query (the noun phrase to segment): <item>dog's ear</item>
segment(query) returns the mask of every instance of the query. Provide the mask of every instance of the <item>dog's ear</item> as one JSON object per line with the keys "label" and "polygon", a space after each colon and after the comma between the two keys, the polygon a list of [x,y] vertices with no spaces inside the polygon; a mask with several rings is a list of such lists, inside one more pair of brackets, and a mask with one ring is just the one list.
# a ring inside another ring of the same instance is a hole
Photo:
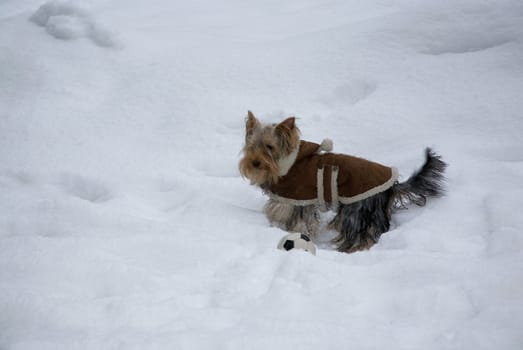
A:
{"label": "dog's ear", "polygon": [[245,123],[246,131],[246,138],[253,134],[255,128],[260,125],[260,123],[256,118],[251,111],[248,111],[248,115],[247,115]]}
{"label": "dog's ear", "polygon": [[276,130],[280,130],[280,131],[284,128],[289,129],[287,130],[292,131],[295,127],[295,117],[289,117],[280,123],[276,126]]}
{"label": "dog's ear", "polygon": [[291,152],[297,145],[299,141],[299,131],[295,124],[295,117],[291,117],[286,119],[280,123],[275,127],[275,134],[279,137],[280,150],[283,154],[287,154]]}

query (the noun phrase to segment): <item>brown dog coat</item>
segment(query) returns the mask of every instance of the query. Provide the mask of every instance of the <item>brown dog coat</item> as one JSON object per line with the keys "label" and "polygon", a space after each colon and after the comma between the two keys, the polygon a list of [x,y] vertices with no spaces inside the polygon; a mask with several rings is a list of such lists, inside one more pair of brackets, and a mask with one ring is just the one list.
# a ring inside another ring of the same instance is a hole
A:
{"label": "brown dog coat", "polygon": [[301,140],[298,148],[283,161],[279,161],[280,169],[280,176],[278,182],[268,186],[268,195],[275,200],[301,206],[316,204],[325,209],[327,207],[335,208],[339,203],[350,204],[372,196],[388,189],[397,181],[398,175],[396,168],[386,166],[360,158],[348,155],[322,152],[323,148],[318,144]]}

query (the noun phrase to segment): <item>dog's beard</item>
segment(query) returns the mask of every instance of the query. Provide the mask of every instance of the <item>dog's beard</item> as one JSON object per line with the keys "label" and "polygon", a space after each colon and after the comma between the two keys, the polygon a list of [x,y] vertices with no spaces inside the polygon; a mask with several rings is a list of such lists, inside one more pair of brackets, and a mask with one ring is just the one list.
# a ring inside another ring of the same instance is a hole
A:
{"label": "dog's beard", "polygon": [[268,184],[277,183],[278,179],[279,169],[276,163],[272,161],[262,161],[258,167],[254,167],[252,164],[253,160],[249,157],[246,157],[241,160],[240,165],[240,173],[246,178],[250,180],[251,184],[261,186],[267,185]]}

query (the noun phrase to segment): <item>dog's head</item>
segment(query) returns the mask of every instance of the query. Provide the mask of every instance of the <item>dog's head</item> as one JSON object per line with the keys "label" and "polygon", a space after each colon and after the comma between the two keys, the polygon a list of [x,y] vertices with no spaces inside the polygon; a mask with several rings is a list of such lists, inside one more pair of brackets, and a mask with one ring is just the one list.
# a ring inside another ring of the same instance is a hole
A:
{"label": "dog's head", "polygon": [[296,126],[294,117],[288,118],[277,124],[262,124],[249,110],[246,120],[245,141],[245,145],[243,149],[243,157],[239,164],[240,173],[251,181],[252,184],[261,186],[269,184],[277,183],[280,175],[280,164],[282,160],[298,148],[300,140],[299,135],[299,130]]}

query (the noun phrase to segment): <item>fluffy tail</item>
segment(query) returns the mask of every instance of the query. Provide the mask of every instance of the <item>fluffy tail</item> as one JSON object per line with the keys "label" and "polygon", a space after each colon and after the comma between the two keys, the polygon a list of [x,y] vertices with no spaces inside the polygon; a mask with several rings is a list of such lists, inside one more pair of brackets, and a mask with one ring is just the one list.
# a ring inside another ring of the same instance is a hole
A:
{"label": "fluffy tail", "polygon": [[419,170],[413,173],[409,179],[405,182],[396,184],[392,189],[393,206],[396,208],[405,208],[408,203],[413,203],[419,206],[424,206],[426,202],[427,197],[436,196],[441,196],[444,192],[444,174],[447,164],[441,160],[441,156],[434,153],[432,149],[426,147],[425,154],[425,162]]}

